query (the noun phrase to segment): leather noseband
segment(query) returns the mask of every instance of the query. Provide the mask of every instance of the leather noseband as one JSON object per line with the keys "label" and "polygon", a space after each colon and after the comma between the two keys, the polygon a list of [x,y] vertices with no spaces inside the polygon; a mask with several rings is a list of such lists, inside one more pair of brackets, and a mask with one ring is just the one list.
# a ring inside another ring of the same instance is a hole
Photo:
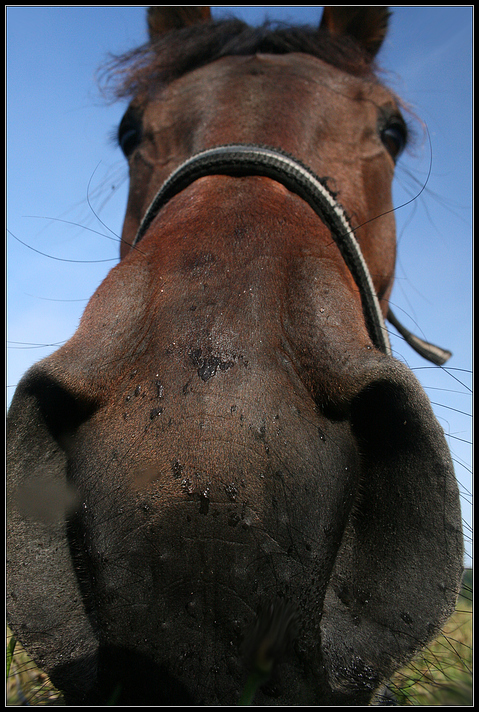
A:
{"label": "leather noseband", "polygon": [[[307,167],[297,159],[282,151],[264,146],[245,144],[232,144],[212,148],[193,155],[178,167],[167,179],[157,193],[147,210],[139,227],[133,246],[137,245],[162,207],[173,197],[201,177],[212,175],[247,176],[264,176],[274,179],[305,200],[329,229],[359,289],[365,321],[372,341],[377,348],[387,355],[392,355],[388,334],[369,270],[349,220],[343,208],[326,184],[326,180],[319,178]],[[450,352],[433,345],[415,336],[400,324],[389,308],[388,319],[411,346],[425,358],[440,366],[451,356]]]}

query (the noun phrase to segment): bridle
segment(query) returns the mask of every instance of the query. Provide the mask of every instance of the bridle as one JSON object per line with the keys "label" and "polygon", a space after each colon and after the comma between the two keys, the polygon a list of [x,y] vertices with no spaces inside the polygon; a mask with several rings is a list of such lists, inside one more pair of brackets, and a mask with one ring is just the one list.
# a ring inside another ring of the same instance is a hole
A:
{"label": "bridle", "polygon": [[[144,215],[133,244],[137,245],[163,206],[173,197],[199,178],[211,175],[246,176],[264,176],[274,179],[305,200],[329,229],[338,248],[357,285],[360,294],[365,321],[373,344],[386,355],[391,355],[391,348],[387,331],[369,270],[349,220],[343,208],[327,185],[325,179],[318,178],[312,171],[297,159],[282,151],[268,147],[249,144],[232,144],[212,148],[193,155],[183,163],[168,177],[159,190]],[[403,327],[389,308],[388,319],[415,350],[427,359],[441,366],[452,354],[421,339]]]}

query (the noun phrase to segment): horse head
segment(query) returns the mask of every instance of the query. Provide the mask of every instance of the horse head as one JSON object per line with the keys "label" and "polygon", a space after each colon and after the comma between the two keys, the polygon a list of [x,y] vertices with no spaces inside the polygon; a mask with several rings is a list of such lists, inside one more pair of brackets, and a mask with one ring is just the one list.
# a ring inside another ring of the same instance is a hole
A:
{"label": "horse head", "polygon": [[211,22],[207,8],[153,7],[148,12],[149,42],[116,69],[122,81],[118,93],[131,99],[118,133],[130,169],[130,190],[121,243],[121,260],[92,296],[76,333],[63,347],[28,371],[18,386],[9,414],[9,617],[17,637],[73,704],[117,701],[127,704],[235,704],[252,669],[269,678],[256,695],[258,704],[366,704],[389,676],[435,635],[454,607],[462,570],[461,518],[452,463],[443,432],[417,379],[391,352],[384,326],[394,275],[396,241],[391,187],[395,163],[408,137],[398,98],[377,80],[373,62],[387,31],[388,10],[380,7],[326,7],[319,29],[250,28],[236,20]]}

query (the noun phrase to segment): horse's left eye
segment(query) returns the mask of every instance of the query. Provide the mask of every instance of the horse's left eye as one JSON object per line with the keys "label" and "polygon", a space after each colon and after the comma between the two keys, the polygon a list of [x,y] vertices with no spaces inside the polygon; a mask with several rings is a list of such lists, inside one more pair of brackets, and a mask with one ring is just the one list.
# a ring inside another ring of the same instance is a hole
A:
{"label": "horse's left eye", "polygon": [[404,149],[407,142],[407,130],[405,126],[402,122],[396,121],[398,122],[390,122],[380,130],[381,139],[386,149],[394,160],[396,161]]}

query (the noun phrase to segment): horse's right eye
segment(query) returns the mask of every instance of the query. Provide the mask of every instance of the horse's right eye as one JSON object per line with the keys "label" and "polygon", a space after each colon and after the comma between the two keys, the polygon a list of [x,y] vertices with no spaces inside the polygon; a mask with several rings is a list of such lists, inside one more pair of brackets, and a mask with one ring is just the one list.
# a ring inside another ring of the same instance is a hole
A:
{"label": "horse's right eye", "polygon": [[118,143],[126,158],[128,158],[138,146],[141,141],[142,135],[142,125],[140,120],[132,111],[127,111],[120,124],[118,131]]}

